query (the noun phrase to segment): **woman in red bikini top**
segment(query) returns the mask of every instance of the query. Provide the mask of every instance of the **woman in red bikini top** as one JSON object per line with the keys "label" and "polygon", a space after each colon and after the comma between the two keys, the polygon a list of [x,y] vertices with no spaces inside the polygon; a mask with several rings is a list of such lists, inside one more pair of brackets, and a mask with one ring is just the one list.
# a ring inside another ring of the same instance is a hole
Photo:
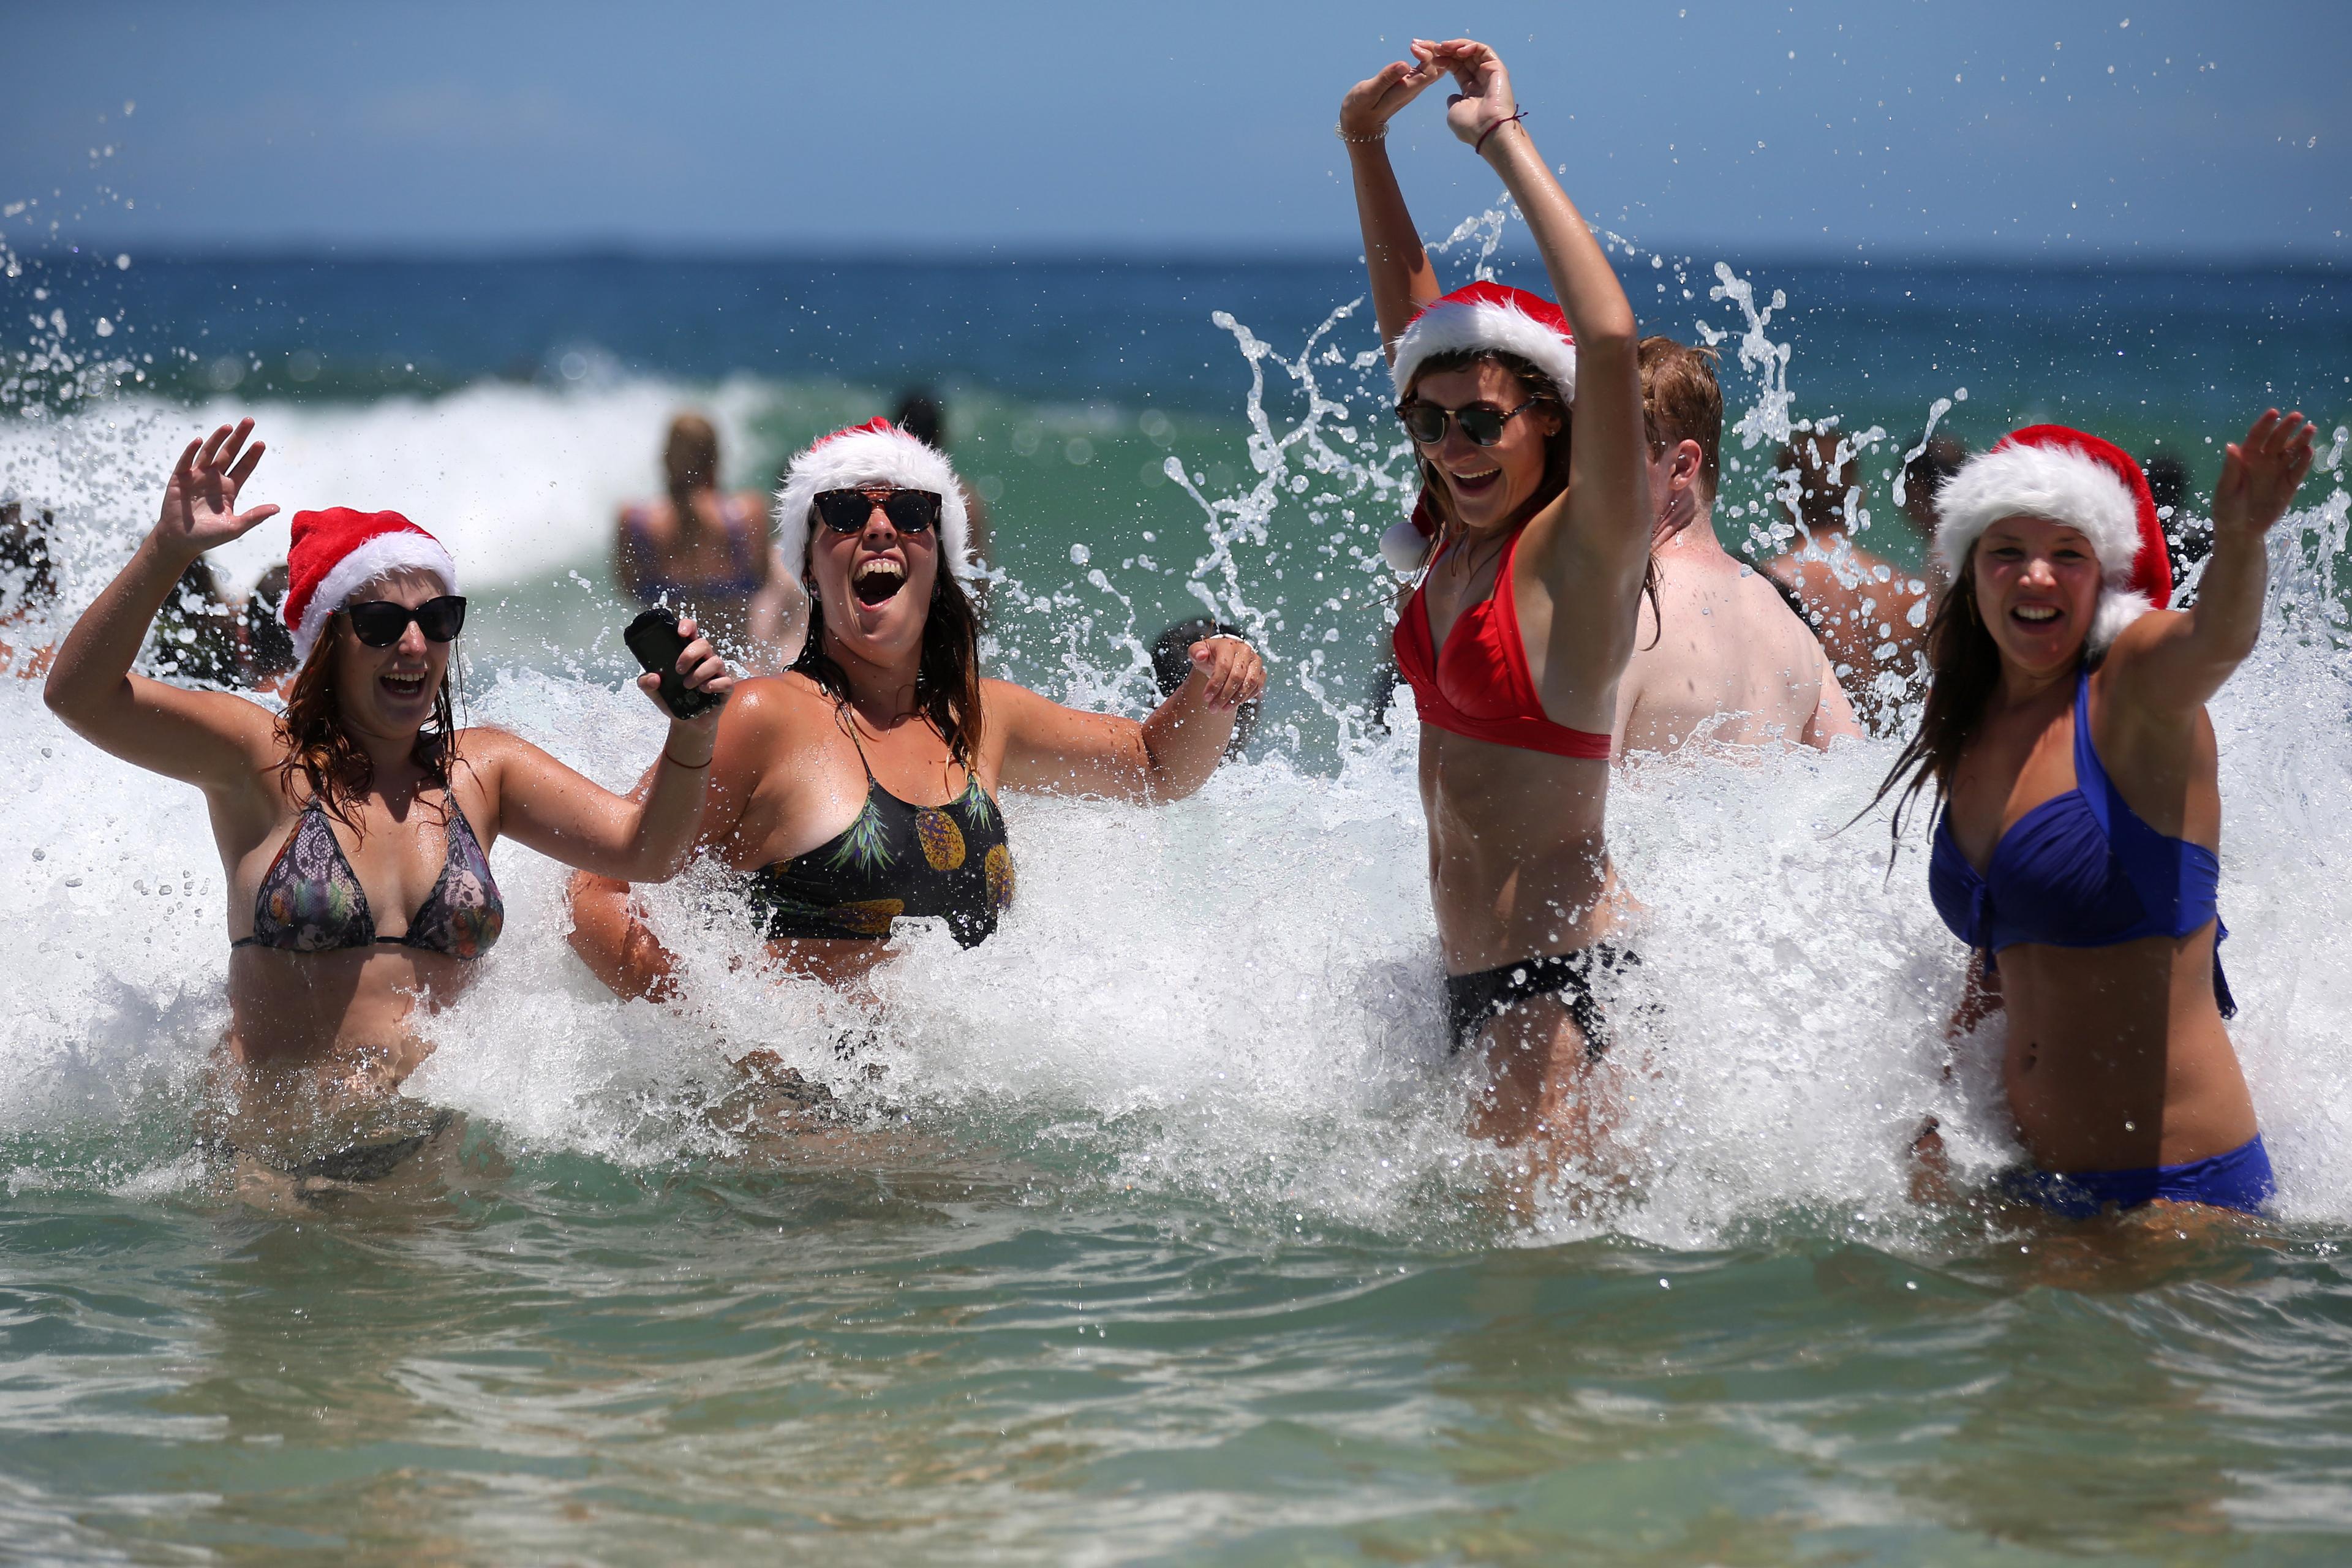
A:
{"label": "woman in red bikini top", "polygon": [[[1648,563],[1649,521],[1635,318],[1604,254],[1533,146],[1496,52],[1475,41],[1412,42],[1412,53],[1348,92],[1338,128],[1350,155],[1375,307],[1437,537],[1414,552],[1422,576],[1394,635],[1399,670],[1413,690],[1422,725],[1420,778],[1430,833],[1432,880],[1455,1048],[1478,1044],[1493,1078],[1474,1115],[1475,1131],[1507,1144],[1528,1143],[1532,1170],[1593,1151],[1608,1122],[1605,1014],[1595,988],[1632,957],[1611,942],[1624,912],[1602,836],[1615,689],[1634,646],[1636,608]],[[1561,305],[1488,282],[1443,295],[1384,153],[1388,119],[1444,75],[1456,80],[1447,124],[1498,173],[1527,219]]]}

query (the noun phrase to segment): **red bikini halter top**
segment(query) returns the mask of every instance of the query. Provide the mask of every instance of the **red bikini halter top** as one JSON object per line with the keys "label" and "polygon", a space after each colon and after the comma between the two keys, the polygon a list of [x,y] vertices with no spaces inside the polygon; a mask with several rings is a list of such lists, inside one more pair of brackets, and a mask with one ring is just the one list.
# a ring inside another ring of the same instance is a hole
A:
{"label": "red bikini halter top", "polygon": [[1511,588],[1513,563],[1520,535],[1515,532],[1504,550],[1489,596],[1460,613],[1442,651],[1434,649],[1424,597],[1426,582],[1411,595],[1391,637],[1399,672],[1414,692],[1420,720],[1449,731],[1505,745],[1571,758],[1607,761],[1612,753],[1612,736],[1561,725],[1545,715],[1528,668]]}

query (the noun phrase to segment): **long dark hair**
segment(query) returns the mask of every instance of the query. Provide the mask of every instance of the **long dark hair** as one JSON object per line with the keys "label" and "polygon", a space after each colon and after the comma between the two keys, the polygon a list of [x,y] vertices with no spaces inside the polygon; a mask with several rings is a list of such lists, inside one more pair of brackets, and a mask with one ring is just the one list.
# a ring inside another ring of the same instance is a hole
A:
{"label": "long dark hair", "polygon": [[1931,781],[1939,804],[1946,796],[1961,752],[1977,727],[2000,674],[2000,655],[1978,606],[1972,574],[1973,546],[1935,608],[1926,638],[1929,679],[1920,723],[1860,817],[1898,790],[1891,827],[1894,855],[1899,853],[1908,809]]}
{"label": "long dark hair", "polygon": [[[1560,494],[1569,484],[1573,421],[1569,405],[1551,378],[1523,356],[1499,349],[1472,348],[1433,354],[1423,362],[1414,377],[1415,385],[1427,374],[1467,369],[1479,362],[1493,363],[1519,379],[1531,399],[1557,414],[1558,430],[1547,439],[1545,471],[1526,514],[1531,516]],[[1415,457],[1424,492],[1441,525],[1440,536],[1430,541],[1424,562],[1433,560],[1444,529],[1462,526],[1453,512],[1450,496],[1436,465],[1416,447]],[[1650,602],[1654,624],[1653,647],[1664,633],[1655,559],[1645,554],[1643,591]]]}
{"label": "long dark hair", "polygon": [[[923,632],[916,681],[916,708],[948,745],[951,761],[969,773],[980,740],[982,727],[977,618],[970,598],[950,568],[946,550],[940,550]],[[810,678],[845,710],[853,698],[848,677],[825,648],[825,625],[821,597],[813,581],[803,577],[810,600],[810,623],[806,640],[792,668]]]}
{"label": "long dark hair", "polygon": [[[357,745],[342,724],[333,673],[335,653],[344,617],[338,611],[305,662],[288,694],[286,710],[277,721],[276,733],[287,754],[278,768],[281,784],[289,793],[297,773],[305,779],[311,795],[359,837],[364,830],[352,809],[373,785],[373,764],[365,751]],[[437,786],[447,792],[458,731],[451,692],[458,658],[454,648],[436,695],[431,720],[420,728],[412,746],[411,759]]]}

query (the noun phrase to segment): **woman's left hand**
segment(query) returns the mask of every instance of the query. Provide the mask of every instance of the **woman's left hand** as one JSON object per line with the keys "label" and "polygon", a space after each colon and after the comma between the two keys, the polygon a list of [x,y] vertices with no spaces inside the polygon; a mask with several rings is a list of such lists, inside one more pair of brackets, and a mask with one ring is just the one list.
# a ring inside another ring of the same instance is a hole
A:
{"label": "woman's left hand", "polygon": [[[680,618],[677,631],[689,640],[678,658],[677,668],[688,690],[707,692],[723,700],[732,689],[735,680],[709,641],[701,636],[691,616]],[[673,714],[659,694],[660,675],[648,671],[638,678],[637,684],[675,725],[712,740],[724,706],[723,701],[688,720]]]}
{"label": "woman's left hand", "polygon": [[1457,39],[1433,45],[1433,59],[1452,71],[1460,90],[1448,98],[1447,125],[1462,142],[1475,146],[1486,133],[1517,113],[1517,100],[1505,66],[1492,47],[1472,40]]}
{"label": "woman's left hand", "polygon": [[1231,636],[1219,636],[1192,645],[1189,653],[1192,667],[1190,680],[1201,683],[1203,703],[1213,710],[1230,710],[1262,695],[1267,675],[1258,654],[1245,643]]}
{"label": "woman's left hand", "polygon": [[2243,530],[2263,536],[2280,520],[2313,464],[2315,429],[2299,412],[2283,416],[2273,407],[2257,419],[2243,441],[2228,445],[2223,470],[2215,493],[2213,519],[2217,531]]}

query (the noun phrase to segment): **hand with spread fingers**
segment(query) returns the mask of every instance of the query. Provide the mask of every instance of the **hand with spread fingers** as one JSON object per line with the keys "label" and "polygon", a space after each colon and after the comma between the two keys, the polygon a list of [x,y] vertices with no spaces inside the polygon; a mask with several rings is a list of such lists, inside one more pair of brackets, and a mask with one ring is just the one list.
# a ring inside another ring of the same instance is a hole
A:
{"label": "hand with spread fingers", "polygon": [[2223,471],[2215,492],[2213,520],[2216,531],[2243,531],[2263,536],[2281,519],[2314,463],[2315,428],[2299,411],[2284,415],[2273,407],[2257,418],[2242,442],[2227,445]]}
{"label": "hand with spread fingers", "polygon": [[1188,681],[1200,687],[1202,703],[1211,710],[1230,711],[1261,696],[1266,682],[1266,671],[1257,653],[1237,637],[1219,636],[1193,644],[1188,653],[1193,666]]}
{"label": "hand with spread fingers", "polygon": [[1343,97],[1338,124],[1341,136],[1356,141],[1374,140],[1383,134],[1391,119],[1444,75],[1446,67],[1433,57],[1435,47],[1421,39],[1412,42],[1412,59],[1391,62],[1374,76],[1354,85]]}
{"label": "hand with spread fingers", "polygon": [[266,443],[257,440],[246,445],[255,422],[247,417],[233,426],[224,425],[202,440],[191,440],[172,471],[152,537],[158,545],[173,557],[191,560],[211,549],[237,539],[278,512],[277,505],[262,505],[240,513],[235,510],[238,494],[266,452]]}

